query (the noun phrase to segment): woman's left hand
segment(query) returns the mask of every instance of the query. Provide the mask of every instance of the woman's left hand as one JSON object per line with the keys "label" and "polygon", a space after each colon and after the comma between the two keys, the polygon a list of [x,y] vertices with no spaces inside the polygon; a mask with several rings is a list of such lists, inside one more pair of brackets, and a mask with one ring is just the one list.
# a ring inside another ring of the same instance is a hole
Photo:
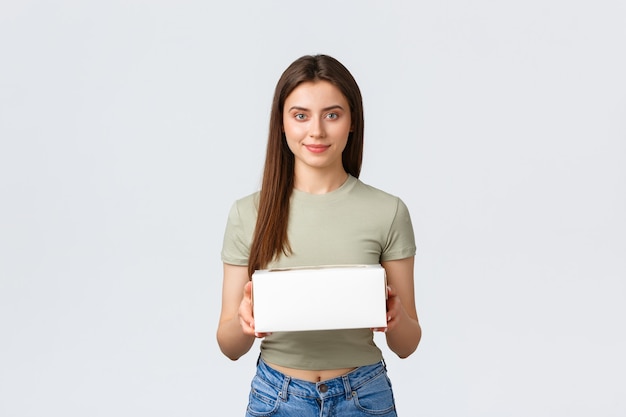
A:
{"label": "woman's left hand", "polygon": [[387,327],[377,328],[373,328],[372,331],[384,332],[388,332],[393,330],[397,325],[402,316],[406,314],[402,305],[400,298],[395,290],[392,286],[387,286],[386,314],[387,318]]}

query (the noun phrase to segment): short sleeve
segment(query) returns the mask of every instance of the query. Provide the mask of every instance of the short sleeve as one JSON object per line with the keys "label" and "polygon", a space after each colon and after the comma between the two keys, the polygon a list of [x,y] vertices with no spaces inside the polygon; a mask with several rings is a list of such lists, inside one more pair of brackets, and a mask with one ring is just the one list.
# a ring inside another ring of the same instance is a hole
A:
{"label": "short sleeve", "polygon": [[386,261],[402,259],[414,256],[416,252],[416,246],[413,228],[409,212],[407,207],[402,200],[398,198],[396,211],[390,228],[385,247],[381,256],[381,261]]}
{"label": "short sleeve", "polygon": [[221,258],[224,263],[241,266],[246,266],[248,263],[251,241],[251,235],[247,230],[246,224],[240,212],[238,202],[235,202],[232,206],[229,213],[224,235]]}

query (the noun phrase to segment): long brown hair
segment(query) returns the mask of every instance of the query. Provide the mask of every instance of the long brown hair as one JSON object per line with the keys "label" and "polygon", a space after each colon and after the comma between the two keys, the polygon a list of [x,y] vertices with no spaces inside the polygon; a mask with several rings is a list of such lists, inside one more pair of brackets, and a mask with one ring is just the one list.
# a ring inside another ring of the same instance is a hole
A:
{"label": "long brown hair", "polygon": [[358,178],[360,173],[362,160],[364,124],[362,98],[359,87],[350,72],[338,60],[326,55],[306,55],[296,60],[284,71],[277,84],[271,110],[268,142],[258,210],[258,215],[249,258],[248,271],[250,277],[255,270],[265,268],[272,261],[282,254],[289,255],[291,251],[287,234],[290,200],[293,188],[295,159],[286,142],[283,130],[283,108],[286,99],[293,90],[303,82],[323,80],[332,83],[343,93],[349,103],[351,115],[351,132],[342,155],[343,166],[347,173]]}

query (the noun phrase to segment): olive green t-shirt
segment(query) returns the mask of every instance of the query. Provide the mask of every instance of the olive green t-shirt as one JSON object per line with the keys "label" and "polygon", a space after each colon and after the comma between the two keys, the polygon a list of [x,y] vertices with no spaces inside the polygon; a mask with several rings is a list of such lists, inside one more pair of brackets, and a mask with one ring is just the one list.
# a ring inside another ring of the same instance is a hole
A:
{"label": "olive green t-shirt", "polygon": [[[273,261],[267,268],[305,267],[310,266],[379,264],[383,261],[402,259],[414,256],[416,251],[413,229],[408,209],[399,198],[367,185],[350,175],[340,188],[325,194],[311,194],[296,190],[292,192],[288,230],[288,237],[292,253]],[[370,329],[342,330],[291,332],[277,332],[264,338],[261,345],[261,355],[267,362],[298,369],[317,370],[355,367],[372,364],[382,359],[381,350],[374,344],[373,333]],[[229,214],[222,252],[222,262],[246,267],[256,221],[258,197],[257,192],[234,202]],[[324,300],[319,300],[319,308],[324,309]]]}

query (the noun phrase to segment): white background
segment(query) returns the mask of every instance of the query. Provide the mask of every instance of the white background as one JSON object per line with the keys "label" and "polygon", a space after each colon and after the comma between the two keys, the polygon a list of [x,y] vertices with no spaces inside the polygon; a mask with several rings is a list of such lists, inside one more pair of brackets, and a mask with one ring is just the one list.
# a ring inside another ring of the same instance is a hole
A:
{"label": "white background", "polygon": [[416,298],[425,336],[416,354],[401,361],[384,348],[401,417],[626,416],[626,52],[626,3],[620,0],[438,1],[135,1],[0,1],[0,12],[0,414],[4,417],[81,416],[243,416],[258,347],[236,363],[222,356],[215,341],[221,290],[220,252],[227,211],[234,200],[256,190],[260,182],[272,92],[282,70],[301,54],[332,54],[349,68],[362,88],[366,114],[366,144],[362,180],[403,198],[411,211],[419,247],[416,268]]}

